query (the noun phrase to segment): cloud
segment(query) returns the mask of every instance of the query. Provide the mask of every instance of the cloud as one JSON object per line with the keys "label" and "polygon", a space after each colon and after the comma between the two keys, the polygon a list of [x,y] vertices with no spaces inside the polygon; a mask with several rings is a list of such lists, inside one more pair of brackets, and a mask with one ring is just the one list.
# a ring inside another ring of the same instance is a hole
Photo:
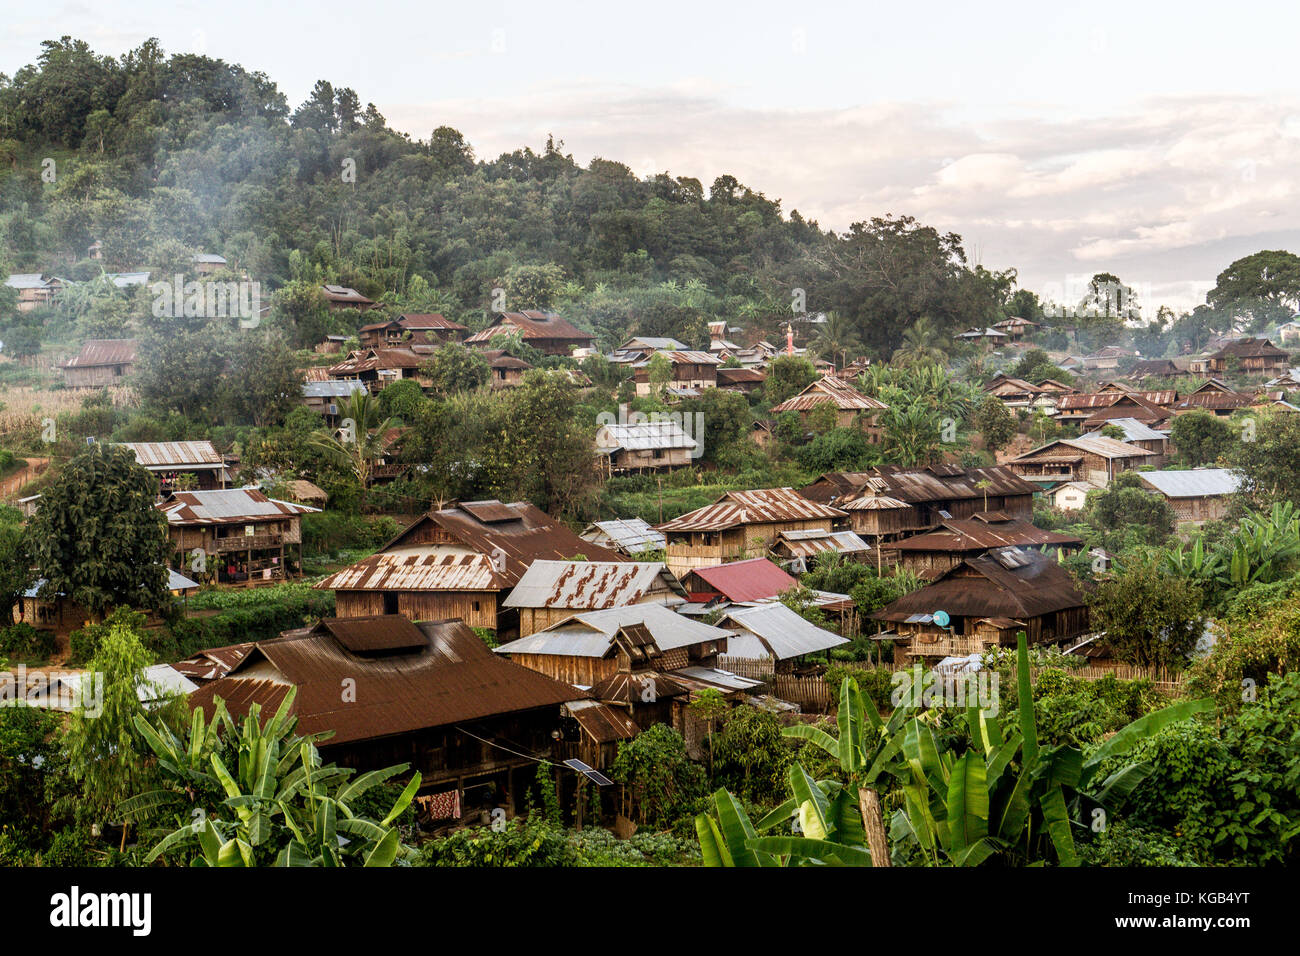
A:
{"label": "cloud", "polygon": [[889,213],[914,215],[923,222],[962,234],[969,249],[989,268],[1017,267],[1024,286],[1040,291],[1063,286],[1070,275],[1108,270],[1162,298],[1156,303],[1187,309],[1203,301],[1204,286],[1236,256],[1285,244],[1300,247],[1300,191],[1291,177],[1300,156],[1300,101],[1239,96],[1163,98],[1143,102],[1121,113],[1062,118],[1042,104],[980,124],[954,118],[950,104],[882,102],[836,110],[755,109],[733,106],[708,82],[684,79],[669,89],[652,90],[592,84],[545,88],[508,100],[451,100],[387,106],[390,123],[418,137],[444,123],[461,129],[483,158],[530,144],[538,149],[551,132],[584,164],[596,155],[625,162],[639,175],[665,171],[698,178],[706,184],[725,172],[828,228],[845,229],[851,222]]}

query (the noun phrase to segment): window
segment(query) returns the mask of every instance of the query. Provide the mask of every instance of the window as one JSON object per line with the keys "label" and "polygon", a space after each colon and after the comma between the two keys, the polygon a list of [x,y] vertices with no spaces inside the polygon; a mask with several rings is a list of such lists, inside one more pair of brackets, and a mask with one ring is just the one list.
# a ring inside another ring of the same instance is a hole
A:
{"label": "window", "polygon": [[385,592],[383,596],[384,614],[395,614],[399,613],[399,602],[397,593]]}

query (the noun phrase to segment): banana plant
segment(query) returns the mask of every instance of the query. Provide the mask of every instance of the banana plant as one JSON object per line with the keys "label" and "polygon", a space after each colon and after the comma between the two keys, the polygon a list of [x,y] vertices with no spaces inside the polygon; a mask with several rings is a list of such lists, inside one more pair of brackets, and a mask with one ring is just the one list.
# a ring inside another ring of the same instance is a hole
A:
{"label": "banana plant", "polygon": [[[235,738],[235,725],[219,700],[211,723],[205,726],[199,709],[189,727],[189,741],[182,741],[160,720],[156,727],[138,716],[136,724],[171,786],[132,797],[119,808],[129,820],[153,814],[171,805],[181,810],[181,825],[163,836],[147,857],[147,863],[197,843],[195,866],[338,866],[349,865],[384,866],[412,858],[414,851],[400,843],[398,831],[390,826],[411,803],[422,779],[416,772],[383,820],[378,822],[356,815],[350,804],[372,787],[407,770],[405,764],[365,773],[353,779],[354,770],[323,762],[312,738],[295,734],[297,719],[290,713],[295,695],[292,688],[274,715],[262,724],[259,705],[252,705]],[[222,759],[219,728],[225,729],[236,755],[233,773]]]}

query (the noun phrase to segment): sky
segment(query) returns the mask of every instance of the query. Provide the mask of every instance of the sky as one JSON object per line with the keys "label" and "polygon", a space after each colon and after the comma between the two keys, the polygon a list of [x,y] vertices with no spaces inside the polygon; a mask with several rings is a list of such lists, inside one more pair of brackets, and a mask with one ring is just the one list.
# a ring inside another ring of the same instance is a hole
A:
{"label": "sky", "polygon": [[1239,0],[1233,4],[1124,2],[830,3],[758,0],[742,5],[666,1],[618,6],[596,2],[412,4],[379,0],[285,4],[228,0],[219,6],[142,0],[119,7],[57,2],[13,8],[0,43],[0,71],[9,74],[37,58],[40,41],[65,32],[115,56],[156,35],[167,52],[199,52],[264,72],[298,105],[318,78],[352,88],[395,128],[425,139],[439,125],[456,126],[484,159],[527,145],[539,150],[552,133],[581,164],[597,156],[624,162],[640,175],[666,171],[710,183],[722,172],[830,229],[886,214],[907,215],[962,236],[971,260],[991,269],[1017,268],[1023,286],[1057,302],[1075,303],[1093,272],[1111,271],[1137,290],[1149,316],[1158,305],[1194,308],[1231,260],[1261,249],[1300,249],[1300,97],[1294,64],[1300,5]]}

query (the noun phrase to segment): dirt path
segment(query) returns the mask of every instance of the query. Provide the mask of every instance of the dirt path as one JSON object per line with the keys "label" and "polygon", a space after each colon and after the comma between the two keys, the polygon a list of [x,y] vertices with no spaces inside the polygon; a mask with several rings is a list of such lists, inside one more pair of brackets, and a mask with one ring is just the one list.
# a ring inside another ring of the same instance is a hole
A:
{"label": "dirt path", "polygon": [[0,501],[18,497],[20,490],[41,474],[49,464],[49,458],[26,458],[27,466],[0,481]]}

